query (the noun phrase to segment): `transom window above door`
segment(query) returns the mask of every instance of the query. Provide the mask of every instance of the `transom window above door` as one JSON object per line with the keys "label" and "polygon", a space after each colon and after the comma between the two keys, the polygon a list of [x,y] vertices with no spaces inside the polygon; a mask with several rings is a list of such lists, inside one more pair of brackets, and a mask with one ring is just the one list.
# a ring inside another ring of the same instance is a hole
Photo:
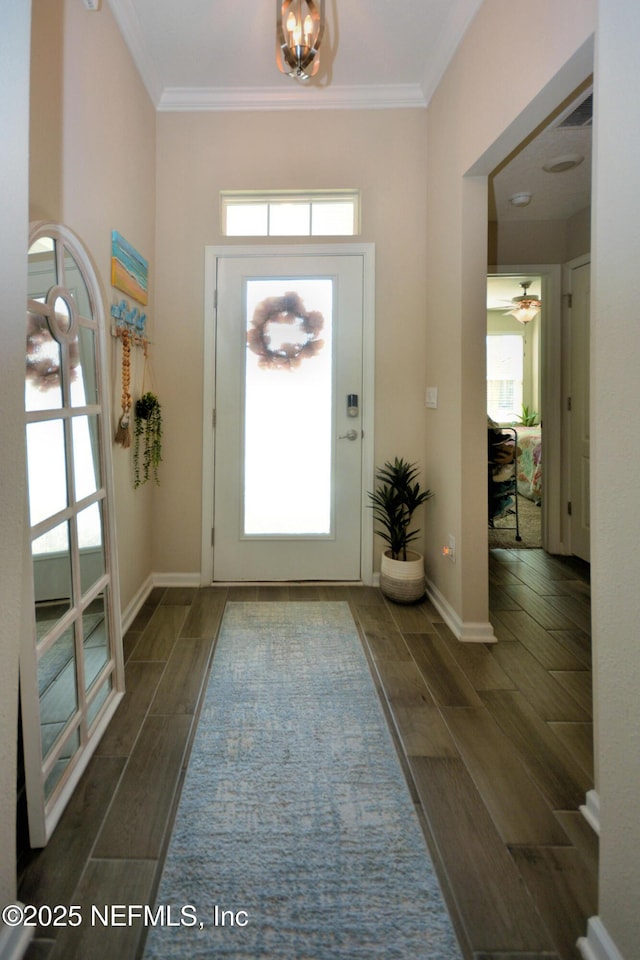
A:
{"label": "transom window above door", "polygon": [[226,236],[259,237],[328,236],[354,236],[360,233],[360,196],[358,190],[339,190],[335,191],[284,191],[280,192],[222,191],[220,197],[222,234]]}

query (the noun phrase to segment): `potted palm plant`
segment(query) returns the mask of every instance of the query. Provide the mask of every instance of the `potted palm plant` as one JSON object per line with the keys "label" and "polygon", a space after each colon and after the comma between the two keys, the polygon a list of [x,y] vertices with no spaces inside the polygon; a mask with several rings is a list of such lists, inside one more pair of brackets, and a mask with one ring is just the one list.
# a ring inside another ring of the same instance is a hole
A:
{"label": "potted palm plant", "polygon": [[376,531],[387,545],[382,557],[380,579],[381,590],[388,598],[400,603],[411,603],[421,599],[425,591],[424,563],[422,554],[407,548],[418,537],[419,529],[410,529],[414,511],[434,494],[429,490],[420,490],[417,465],[405,461],[401,458],[394,458],[393,462],[387,461],[377,471],[375,477],[377,485],[373,493],[369,492],[374,518],[380,526]]}

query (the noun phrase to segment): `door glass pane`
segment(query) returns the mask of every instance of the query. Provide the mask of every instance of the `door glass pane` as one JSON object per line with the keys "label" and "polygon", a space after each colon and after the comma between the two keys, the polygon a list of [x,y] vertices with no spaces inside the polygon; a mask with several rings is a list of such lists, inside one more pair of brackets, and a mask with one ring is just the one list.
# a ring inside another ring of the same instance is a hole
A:
{"label": "door glass pane", "polygon": [[332,501],[331,478],[332,444],[332,327],[333,281],[327,277],[290,280],[248,280],[246,288],[247,316],[247,342],[245,376],[244,513],[244,535],[329,535],[331,531]]}

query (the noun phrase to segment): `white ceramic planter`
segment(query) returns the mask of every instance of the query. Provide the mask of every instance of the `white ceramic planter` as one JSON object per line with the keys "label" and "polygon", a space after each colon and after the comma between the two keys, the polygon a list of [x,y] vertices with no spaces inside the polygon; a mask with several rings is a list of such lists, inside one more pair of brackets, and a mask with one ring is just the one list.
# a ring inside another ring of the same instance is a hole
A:
{"label": "white ceramic planter", "polygon": [[397,603],[413,603],[423,598],[425,591],[425,583],[424,562],[422,554],[412,551],[407,551],[407,560],[394,560],[390,555],[390,551],[385,551],[381,559],[380,588],[385,596]]}

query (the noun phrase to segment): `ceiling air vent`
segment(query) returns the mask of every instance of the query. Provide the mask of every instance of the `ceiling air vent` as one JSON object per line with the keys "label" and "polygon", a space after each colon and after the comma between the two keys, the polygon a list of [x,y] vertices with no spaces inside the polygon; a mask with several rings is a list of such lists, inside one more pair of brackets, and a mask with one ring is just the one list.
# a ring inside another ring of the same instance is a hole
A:
{"label": "ceiling air vent", "polygon": [[593,95],[591,94],[564,118],[558,125],[561,128],[591,126],[593,117]]}

